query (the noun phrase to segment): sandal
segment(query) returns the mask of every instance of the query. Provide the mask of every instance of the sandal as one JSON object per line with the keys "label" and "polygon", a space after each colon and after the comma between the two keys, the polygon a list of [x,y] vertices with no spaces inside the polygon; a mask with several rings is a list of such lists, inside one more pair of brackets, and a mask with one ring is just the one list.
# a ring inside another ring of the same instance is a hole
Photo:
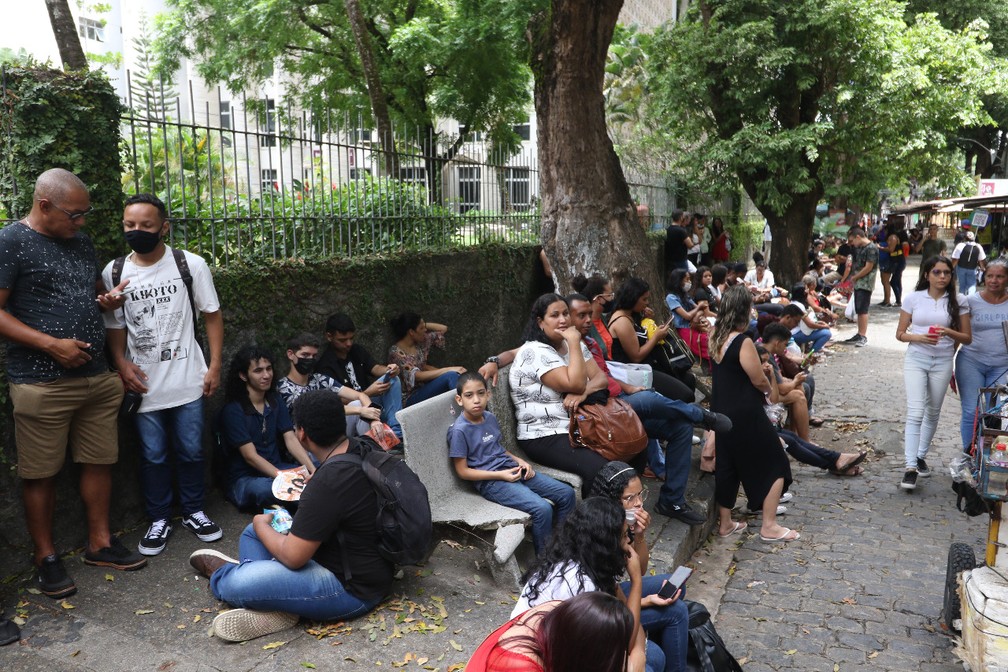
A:
{"label": "sandal", "polygon": [[783,534],[777,537],[767,537],[760,533],[760,539],[765,542],[771,543],[776,542],[788,542],[800,540],[801,536],[797,531],[786,528],[782,528],[785,532]]}
{"label": "sandal", "polygon": [[811,427],[820,427],[825,424],[826,420],[821,418],[813,417],[808,420]]}
{"label": "sandal", "polygon": [[727,538],[739,532],[743,531],[747,528],[747,524],[741,521],[733,521],[733,527],[731,531],[725,534],[718,532],[718,536],[722,538]]}
{"label": "sandal", "polygon": [[[842,466],[836,466],[830,469],[829,472],[834,475],[858,475],[850,472],[864,461],[868,455],[868,451],[860,451],[856,457]],[[859,469],[857,473],[861,473]]]}

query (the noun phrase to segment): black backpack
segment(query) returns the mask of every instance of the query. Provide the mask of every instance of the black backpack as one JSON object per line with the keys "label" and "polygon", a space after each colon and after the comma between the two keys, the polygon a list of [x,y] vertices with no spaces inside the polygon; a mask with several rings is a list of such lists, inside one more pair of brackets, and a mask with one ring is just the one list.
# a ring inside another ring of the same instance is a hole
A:
{"label": "black backpack", "polygon": [[977,268],[979,261],[979,257],[980,245],[974,242],[967,241],[961,253],[958,262],[958,266],[965,269],[972,270]]}
{"label": "black backpack", "polygon": [[[419,478],[400,457],[386,452],[370,439],[366,437],[350,438],[351,446],[358,446],[363,457],[352,452],[342,455],[338,459],[360,463],[377,496],[378,510],[376,521],[379,534],[379,553],[387,560],[398,565],[417,564],[427,557],[433,534],[432,518],[427,490]],[[348,581],[351,575],[344,556],[344,568]]]}
{"label": "black backpack", "polygon": [[951,486],[957,497],[956,508],[970,517],[976,516],[990,512],[990,505],[985,499],[981,497],[976,489],[966,481],[954,481]]}
{"label": "black backpack", "polygon": [[710,619],[710,615],[705,606],[698,602],[686,600],[689,616],[689,637],[686,668],[687,672],[742,672],[742,668],[735,658],[729,652]]}

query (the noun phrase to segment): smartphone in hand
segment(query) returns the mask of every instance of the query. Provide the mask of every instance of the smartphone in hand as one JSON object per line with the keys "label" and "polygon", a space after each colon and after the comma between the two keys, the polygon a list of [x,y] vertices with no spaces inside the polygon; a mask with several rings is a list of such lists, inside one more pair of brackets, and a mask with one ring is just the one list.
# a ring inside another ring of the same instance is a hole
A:
{"label": "smartphone in hand", "polygon": [[692,574],[693,570],[684,566],[679,566],[666,582],[662,586],[657,594],[664,599],[672,598],[681,588]]}

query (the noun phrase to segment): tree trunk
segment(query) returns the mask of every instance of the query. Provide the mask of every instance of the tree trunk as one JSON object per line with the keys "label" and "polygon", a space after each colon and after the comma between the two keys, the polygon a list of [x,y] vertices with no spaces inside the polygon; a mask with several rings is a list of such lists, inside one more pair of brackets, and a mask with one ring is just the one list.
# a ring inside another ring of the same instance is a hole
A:
{"label": "tree trunk", "polygon": [[808,252],[811,241],[816,207],[822,196],[822,189],[817,189],[810,193],[796,195],[791,204],[782,215],[778,215],[768,208],[760,211],[768,220],[773,237],[770,261],[770,267],[774,274],[776,283],[789,291],[794,284],[800,282],[808,267]]}
{"label": "tree trunk", "polygon": [[[554,281],[565,293],[571,290],[570,280],[579,273],[606,275],[616,284],[631,274],[648,280],[657,296],[663,295],[659,269],[636,213],[622,169],[607,132],[604,109],[603,84],[605,60],[623,0],[552,0],[550,13],[532,19],[532,65],[535,75],[534,97],[538,127],[538,148],[543,246],[554,271]],[[663,301],[652,301],[658,313]]]}
{"label": "tree trunk", "polygon": [[378,71],[365,21],[358,0],[345,0],[345,7],[364,74],[367,89],[382,151],[386,176],[399,180],[399,164],[390,117],[384,92]]}
{"label": "tree trunk", "polygon": [[88,63],[80,43],[76,24],[70,11],[67,0],[45,0],[53,32],[58,48],[61,60],[65,70],[88,70]]}

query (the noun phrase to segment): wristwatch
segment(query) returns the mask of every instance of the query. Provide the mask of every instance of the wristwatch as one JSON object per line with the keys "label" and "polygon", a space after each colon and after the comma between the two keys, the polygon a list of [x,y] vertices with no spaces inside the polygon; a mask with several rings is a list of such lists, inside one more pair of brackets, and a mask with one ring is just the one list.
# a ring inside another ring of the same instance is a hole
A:
{"label": "wristwatch", "polygon": [[491,363],[495,365],[499,366],[499,358],[496,354],[487,358],[484,363]]}

